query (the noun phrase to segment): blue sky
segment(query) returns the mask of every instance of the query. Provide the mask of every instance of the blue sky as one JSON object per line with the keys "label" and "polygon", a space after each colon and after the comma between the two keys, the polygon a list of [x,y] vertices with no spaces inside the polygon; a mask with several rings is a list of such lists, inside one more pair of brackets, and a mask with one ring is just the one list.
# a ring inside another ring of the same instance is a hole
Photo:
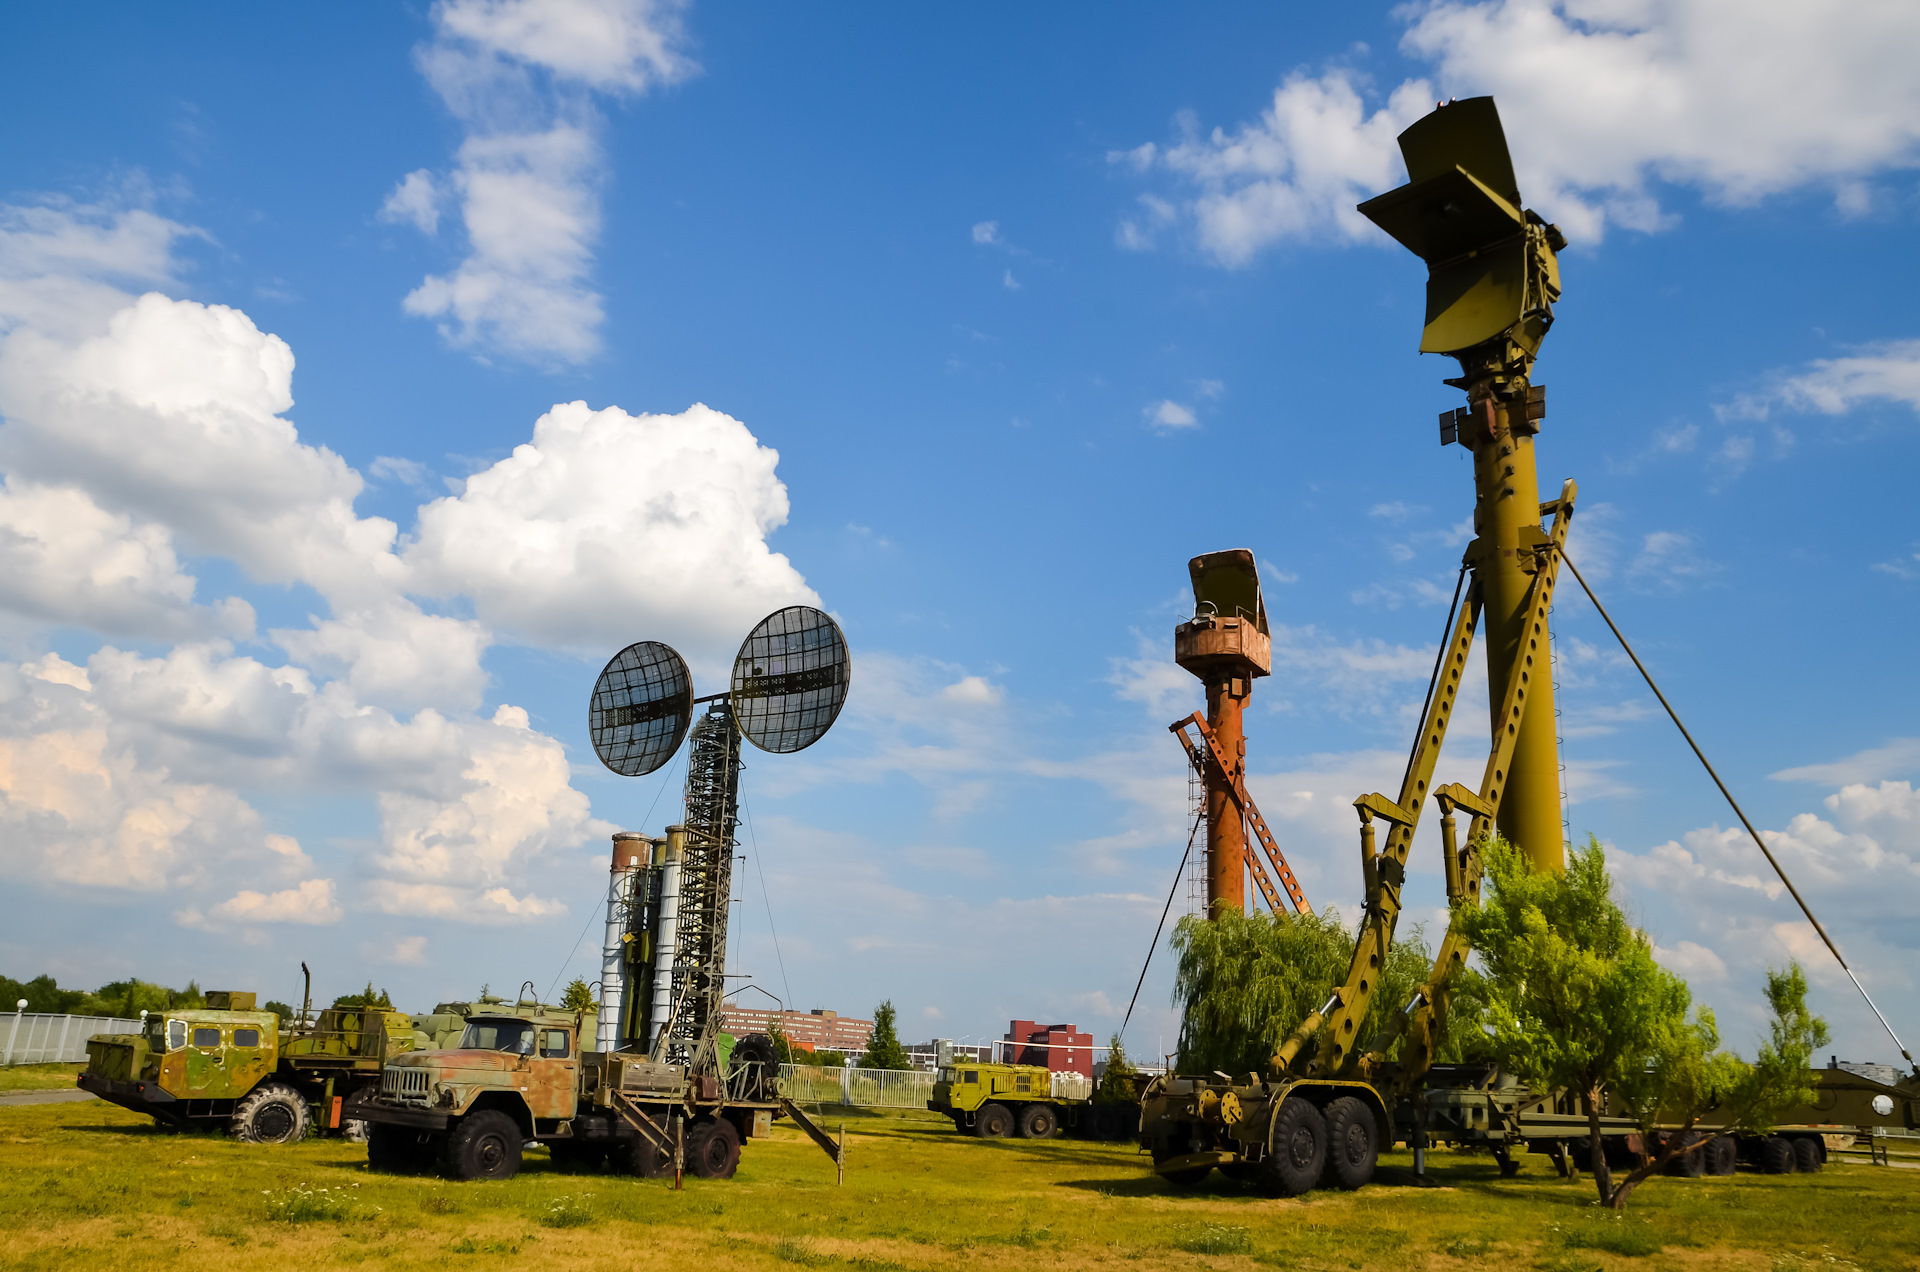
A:
{"label": "blue sky", "polygon": [[[737,966],[780,997],[860,1015],[889,996],[912,1035],[996,1035],[1014,1015],[1117,1026],[1186,839],[1187,783],[1165,725],[1199,700],[1169,657],[1193,553],[1245,545],[1260,557],[1277,652],[1249,719],[1252,787],[1315,905],[1357,908],[1353,796],[1395,784],[1466,534],[1469,459],[1434,436],[1453,366],[1417,356],[1422,268],[1350,209],[1404,179],[1391,138],[1441,96],[1496,94],[1528,201],[1566,230],[1565,295],[1535,378],[1550,387],[1541,481],[1582,486],[1571,549],[1899,1029],[1920,1035],[1913,912],[1920,879],[1913,640],[1920,539],[1902,479],[1915,470],[1920,343],[1912,313],[1920,20],[1892,12],[1837,22],[1818,5],[1460,3],[1377,9],[831,11],[563,0],[462,0],[425,7],[29,14],[0,53],[0,525],[1,958],[12,975],[242,982],[287,997],[305,958],[328,988],[376,980],[411,1005],[590,970],[607,832],[671,820],[678,770],[628,782],[600,769],[584,737],[585,699],[601,661],[632,639],[672,641],[710,689],[756,618],[795,600],[832,609],[855,649],[855,693],[833,734],[799,756],[749,755]],[[1891,1050],[1586,605],[1563,590],[1556,618],[1570,833],[1608,843],[1624,899],[1739,1047],[1751,1049],[1764,967],[1800,955],[1846,1055],[1887,1059]],[[1128,1037],[1146,1055],[1172,1039],[1163,949]],[[1462,715],[1446,766],[1477,778],[1485,717]],[[1435,938],[1442,891],[1431,843],[1409,898]]]}

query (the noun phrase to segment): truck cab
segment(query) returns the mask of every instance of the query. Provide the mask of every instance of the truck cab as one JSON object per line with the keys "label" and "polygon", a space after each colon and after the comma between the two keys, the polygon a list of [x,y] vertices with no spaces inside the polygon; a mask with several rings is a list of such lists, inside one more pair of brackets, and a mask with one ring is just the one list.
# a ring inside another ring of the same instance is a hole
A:
{"label": "truck cab", "polygon": [[522,1143],[535,1139],[570,1138],[578,1110],[580,1014],[571,1012],[477,1012],[467,1018],[457,1045],[447,1049],[397,1055],[386,1061],[377,1095],[356,1104],[350,1115],[370,1124],[369,1162],[379,1169],[409,1169],[436,1159],[459,1178],[505,1178],[517,1171]]}
{"label": "truck cab", "polygon": [[[88,1068],[77,1077],[77,1086],[102,1098],[182,1129],[217,1122],[230,1122],[242,1137],[271,1143],[306,1132],[307,1120],[304,1104],[296,1111],[279,1102],[255,1099],[279,1063],[278,1015],[254,1009],[254,994],[237,992],[210,992],[205,1008],[178,1008],[148,1015],[142,1033],[94,1035],[88,1042]],[[253,1126],[256,1113],[265,1113],[264,1124]]]}

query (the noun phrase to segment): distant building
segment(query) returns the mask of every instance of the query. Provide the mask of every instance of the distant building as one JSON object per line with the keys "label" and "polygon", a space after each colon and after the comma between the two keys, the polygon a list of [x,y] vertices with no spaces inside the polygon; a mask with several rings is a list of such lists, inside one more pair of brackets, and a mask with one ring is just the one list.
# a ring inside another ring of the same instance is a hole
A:
{"label": "distant building", "polygon": [[833,1010],[817,1009],[807,1012],[751,1009],[729,1006],[723,1009],[721,1028],[736,1038],[751,1034],[778,1031],[797,1049],[807,1051],[829,1051],[857,1055],[865,1051],[872,1036],[873,1021],[843,1017]]}
{"label": "distant building", "polygon": [[1092,1078],[1094,1061],[1092,1037],[1072,1024],[1041,1025],[1033,1021],[1013,1020],[1003,1040],[1002,1054],[1006,1062],[1042,1066],[1058,1071],[1070,1071]]}
{"label": "distant building", "polygon": [[[955,1044],[950,1047],[956,1061],[972,1063],[990,1063],[995,1061],[1001,1044],[991,1042],[978,1045]],[[937,1068],[937,1041],[909,1045],[906,1050],[913,1068],[924,1071],[932,1071]]]}

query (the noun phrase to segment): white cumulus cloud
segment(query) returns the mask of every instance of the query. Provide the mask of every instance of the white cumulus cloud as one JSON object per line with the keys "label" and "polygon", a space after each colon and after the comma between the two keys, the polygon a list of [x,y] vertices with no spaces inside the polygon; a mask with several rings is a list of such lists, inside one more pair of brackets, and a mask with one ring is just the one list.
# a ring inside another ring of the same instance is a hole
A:
{"label": "white cumulus cloud", "polygon": [[[1609,224],[1650,232],[1669,222],[1658,201],[1661,184],[1685,184],[1722,203],[1739,204],[1800,187],[1826,188],[1845,213],[1872,203],[1871,183],[1920,160],[1920,66],[1908,53],[1920,40],[1920,10],[1910,5],[1845,5],[1836,0],[1430,0],[1396,11],[1407,24],[1400,49],[1431,68],[1380,96],[1355,69],[1291,73],[1256,121],[1205,131],[1185,116],[1171,145],[1147,144],[1110,156],[1120,166],[1174,177],[1184,215],[1201,250],[1225,266],[1239,266],[1278,241],[1362,241],[1375,235],[1352,205],[1404,179],[1393,137],[1441,98],[1492,94],[1499,103],[1523,195],[1577,241],[1597,241]],[[1149,247],[1156,225],[1151,213],[1122,222],[1121,246]]]}
{"label": "white cumulus cloud", "polygon": [[411,171],[388,193],[380,216],[436,235],[443,209],[457,204],[467,243],[467,255],[448,273],[428,276],[403,302],[406,312],[439,320],[440,332],[453,346],[537,362],[578,363],[598,352],[605,304],[592,285],[593,249],[600,235],[604,165],[591,93],[635,93],[685,78],[699,69],[685,54],[679,3],[643,0],[441,0],[432,10],[435,38],[417,51],[418,66],[467,133],[448,175]]}
{"label": "white cumulus cloud", "polygon": [[787,557],[771,550],[765,538],[788,518],[788,493],[775,474],[778,455],[733,418],[698,403],[677,415],[632,415],[614,406],[597,411],[578,401],[554,407],[536,423],[532,439],[497,464],[468,478],[462,493],[422,507],[417,537],[404,553],[415,587],[426,594],[468,596],[481,619],[526,641],[568,648],[615,649],[643,636],[665,640],[713,670],[728,661],[754,622],[782,605],[819,602]]}

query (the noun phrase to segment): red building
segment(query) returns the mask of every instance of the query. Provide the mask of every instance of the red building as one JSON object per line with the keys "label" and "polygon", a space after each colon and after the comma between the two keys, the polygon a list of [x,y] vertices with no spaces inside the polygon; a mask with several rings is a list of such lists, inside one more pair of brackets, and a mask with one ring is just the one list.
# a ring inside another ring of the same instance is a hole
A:
{"label": "red building", "polygon": [[873,1021],[843,1017],[833,1010],[815,1009],[809,1012],[747,1009],[729,1005],[722,1011],[722,1029],[736,1037],[779,1030],[795,1048],[805,1051],[834,1051],[857,1055],[865,1051],[873,1030]]}
{"label": "red building", "polygon": [[1092,1037],[1072,1024],[1041,1025],[1033,1021],[1013,1020],[1003,1040],[1006,1062],[1044,1066],[1052,1070],[1074,1072],[1092,1078],[1094,1061]]}

